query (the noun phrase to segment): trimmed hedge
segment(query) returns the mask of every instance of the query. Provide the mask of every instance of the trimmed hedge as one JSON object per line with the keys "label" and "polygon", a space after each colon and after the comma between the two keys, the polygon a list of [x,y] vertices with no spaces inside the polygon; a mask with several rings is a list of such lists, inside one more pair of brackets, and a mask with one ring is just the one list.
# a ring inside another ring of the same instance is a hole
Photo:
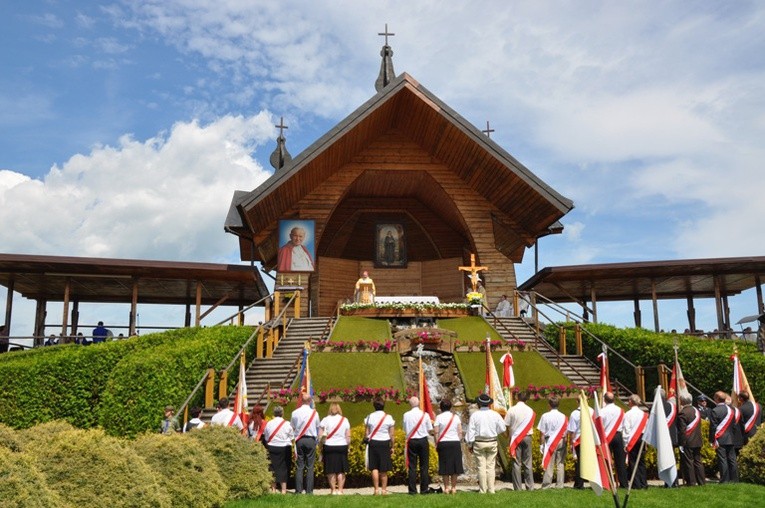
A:
{"label": "trimmed hedge", "polygon": [[[636,365],[655,366],[662,362],[671,368],[674,360],[674,342],[678,340],[678,357],[685,379],[706,394],[711,395],[717,390],[730,391],[732,386],[733,366],[730,359],[734,346],[738,347],[740,359],[748,378],[756,399],[761,400],[765,395],[765,377],[758,374],[765,371],[765,356],[758,352],[753,344],[741,341],[701,339],[680,334],[656,333],[640,328],[621,329],[610,325],[589,323],[585,325],[586,329]],[[609,360],[611,375],[634,391],[636,386],[634,369],[611,353]],[[594,361],[601,350],[601,344],[586,333],[582,333],[584,355]],[[558,327],[549,325],[544,329],[547,340],[555,347],[559,345]],[[646,369],[646,392],[659,383],[656,369]],[[574,329],[568,329],[566,342],[568,351],[575,351]]]}
{"label": "trimmed hedge", "polygon": [[[62,345],[0,355],[0,379],[4,380],[0,394],[0,422],[17,429],[26,428],[39,423],[63,418],[77,427],[86,428],[102,425],[112,435],[133,435],[157,429],[163,416],[162,409],[167,404],[181,405],[208,367],[222,368],[229,362],[253,331],[248,327],[181,328],[180,329],[127,340],[113,341],[90,346]],[[229,381],[230,387],[234,386],[238,372],[234,372]],[[247,358],[254,350],[254,342]]]}
{"label": "trimmed hedge", "polygon": [[5,448],[0,447],[0,499],[0,507],[29,508],[63,508],[69,505],[62,502],[61,497],[49,488],[44,477],[36,467],[33,460],[24,454],[12,452]]}
{"label": "trimmed hedge", "polygon": [[761,426],[753,437],[741,451],[738,457],[739,474],[742,481],[761,485],[765,485],[765,432]]}

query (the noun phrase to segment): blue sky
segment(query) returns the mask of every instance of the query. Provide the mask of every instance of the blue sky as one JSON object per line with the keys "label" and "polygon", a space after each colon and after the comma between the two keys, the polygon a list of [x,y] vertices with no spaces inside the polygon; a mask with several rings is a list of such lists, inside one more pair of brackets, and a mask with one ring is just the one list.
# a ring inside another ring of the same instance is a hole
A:
{"label": "blue sky", "polygon": [[[452,2],[422,1],[414,2],[185,0],[92,2],[31,0],[0,5],[0,252],[235,262],[238,244],[221,229],[233,189],[251,189],[268,176],[279,116],[285,116],[288,149],[295,156],[373,94],[384,24],[389,23],[396,73],[407,72],[478,127],[490,120],[494,139],[549,184],[574,201],[577,208],[564,218],[565,234],[540,242],[540,266],[623,261],[759,255],[765,253],[761,167],[765,154],[765,7],[759,2]],[[14,333],[30,333],[33,304],[15,299]],[[660,304],[663,327],[685,328],[683,305]],[[603,319],[628,325],[632,309],[630,302],[600,308]],[[752,294],[733,298],[733,318],[755,312]],[[123,321],[126,311],[95,307],[85,321],[101,316]],[[699,303],[700,327],[715,328],[713,306]],[[517,270],[521,282],[533,274],[533,252]],[[649,303],[643,304],[644,322],[651,322]]]}

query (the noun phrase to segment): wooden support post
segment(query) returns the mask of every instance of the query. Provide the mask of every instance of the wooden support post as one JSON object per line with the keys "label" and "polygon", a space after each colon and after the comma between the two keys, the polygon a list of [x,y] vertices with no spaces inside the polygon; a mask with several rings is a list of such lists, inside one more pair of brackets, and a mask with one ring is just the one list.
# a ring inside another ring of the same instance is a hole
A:
{"label": "wooden support post", "polygon": [[266,342],[266,358],[271,358],[273,354],[274,334],[274,329],[270,328],[268,332],[268,336]]}
{"label": "wooden support post", "polygon": [[33,343],[35,347],[42,346],[44,343],[45,327],[45,323],[47,315],[47,300],[43,299],[36,300],[35,322],[33,335],[34,335]]}
{"label": "wooden support post", "polygon": [[644,370],[642,366],[636,366],[635,369],[637,389],[637,395],[642,399],[640,400],[645,401],[645,374]]}
{"label": "wooden support post", "polygon": [[517,288],[513,293],[513,304],[512,302],[513,316],[518,318],[519,314],[519,294]]}
{"label": "wooden support post", "polygon": [[264,330],[263,326],[259,326],[258,335],[256,339],[256,358],[263,358],[264,350]]}
{"label": "wooden support post", "polygon": [[218,387],[218,400],[228,396],[228,371],[220,371],[220,377]]}
{"label": "wooden support post", "polygon": [[8,283],[5,313],[5,319],[4,323],[5,327],[5,333],[7,337],[10,337],[11,323],[12,317],[13,297],[15,281],[13,275],[10,275]]}
{"label": "wooden support post", "polygon": [[642,327],[642,317],[640,307],[640,302],[638,298],[635,298],[634,301],[634,313],[633,311],[635,327],[638,328]]}
{"label": "wooden support post", "polygon": [[561,326],[559,329],[559,353],[562,357],[566,355],[566,331],[565,327]]}
{"label": "wooden support post", "polygon": [[297,290],[295,294],[294,307],[294,318],[298,319],[299,317],[300,319],[301,307],[301,295],[302,291],[298,290]]}
{"label": "wooden support post", "polygon": [[69,307],[71,287],[71,278],[67,276],[65,283],[63,299],[63,307],[62,326],[60,336],[60,342],[63,344],[68,343],[68,327]]}
{"label": "wooden support post", "polygon": [[238,326],[244,326],[245,322],[245,316],[243,311],[244,307],[244,305],[240,304],[238,308],[239,312],[237,316],[238,318]]}
{"label": "wooden support post", "polygon": [[265,301],[264,314],[264,321],[267,322],[271,320],[272,312],[273,301],[269,298],[268,297]]}
{"label": "wooden support post", "polygon": [[583,356],[582,332],[580,323],[576,323],[575,328],[576,350],[577,356]]}
{"label": "wooden support post", "polygon": [[205,380],[204,387],[204,408],[210,408],[214,406],[214,397],[215,375],[215,369],[209,368],[207,371],[207,376]]}
{"label": "wooden support post", "polygon": [[722,302],[720,285],[718,276],[714,276],[714,283],[715,301],[718,327],[717,328],[719,334],[724,330],[723,315]]}
{"label": "wooden support post", "polygon": [[687,295],[687,314],[689,326],[690,333],[696,333],[696,316],[693,297],[692,295]]}
{"label": "wooden support post", "polygon": [[755,287],[757,299],[757,303],[758,313],[762,313],[765,312],[765,304],[763,301],[763,294],[761,280],[759,274],[755,274]]}
{"label": "wooden support post", "polygon": [[668,383],[669,385],[667,373],[668,368],[664,363],[660,363],[658,367],[659,371],[659,381],[666,394],[668,391]]}
{"label": "wooden support post", "polygon": [[195,326],[200,326],[201,322],[201,312],[202,290],[202,281],[197,281],[196,288],[196,303]]}
{"label": "wooden support post", "polygon": [[725,335],[725,338],[731,338],[732,328],[730,322],[730,311],[727,294],[722,296],[723,312],[723,322],[724,328],[720,331],[724,331]]}
{"label": "wooden support post", "polygon": [[273,317],[279,316],[281,300],[281,295],[280,291],[274,291],[273,312]]}
{"label": "wooden support post", "polygon": [[79,320],[79,300],[73,300],[71,315],[71,336],[75,338],[78,332]]}
{"label": "wooden support post", "polygon": [[651,280],[652,303],[653,307],[654,321],[654,329],[657,334],[660,330],[659,318],[658,309],[658,302],[655,281]]}
{"label": "wooden support post", "polygon": [[591,289],[592,314],[592,319],[593,323],[598,323],[597,310],[597,304],[596,291],[594,285]]}
{"label": "wooden support post", "polygon": [[130,317],[128,333],[128,337],[136,336],[137,328],[137,312],[138,290],[138,278],[134,276],[133,281],[131,303]]}
{"label": "wooden support post", "polygon": [[191,326],[191,306],[190,302],[187,302],[185,306],[184,327],[188,328],[189,327]]}

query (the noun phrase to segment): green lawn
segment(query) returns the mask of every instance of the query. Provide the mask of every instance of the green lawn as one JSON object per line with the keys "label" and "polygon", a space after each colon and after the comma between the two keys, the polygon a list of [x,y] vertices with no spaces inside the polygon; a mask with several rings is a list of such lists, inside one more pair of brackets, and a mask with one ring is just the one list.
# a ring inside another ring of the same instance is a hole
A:
{"label": "green lawn", "polygon": [[333,330],[330,341],[356,341],[360,340],[369,341],[385,341],[391,339],[390,325],[387,320],[350,316],[340,316]]}
{"label": "green lawn", "polygon": [[[254,506],[325,507],[409,507],[424,508],[475,504],[482,506],[522,506],[526,508],[546,508],[553,506],[557,508],[592,507],[610,508],[614,506],[613,497],[606,491],[599,498],[589,489],[579,491],[568,488],[561,490],[539,490],[531,492],[502,490],[493,495],[482,495],[475,492],[460,492],[455,496],[439,495],[421,496],[409,496],[405,494],[394,494],[384,497],[367,495],[321,496],[270,495],[256,500],[245,500],[226,503],[225,508],[244,508]],[[759,506],[765,494],[765,487],[747,484],[710,484],[704,487],[669,489],[653,487],[643,491],[635,491],[631,493],[628,506],[636,508],[664,508],[668,506],[692,506],[738,508]],[[619,504],[623,503],[625,491],[619,491]]]}
{"label": "green lawn", "polygon": [[481,317],[472,316],[470,317],[443,319],[437,320],[437,327],[447,329],[456,332],[460,342],[484,342],[488,333],[492,341],[498,340],[502,340],[501,336]]}
{"label": "green lawn", "polygon": [[398,353],[377,353],[365,352],[343,353],[325,352],[327,353],[311,353],[310,358],[310,367],[313,385],[316,391],[332,388],[350,388],[358,386],[363,386],[375,388],[392,386],[400,390],[404,390],[399,357]]}

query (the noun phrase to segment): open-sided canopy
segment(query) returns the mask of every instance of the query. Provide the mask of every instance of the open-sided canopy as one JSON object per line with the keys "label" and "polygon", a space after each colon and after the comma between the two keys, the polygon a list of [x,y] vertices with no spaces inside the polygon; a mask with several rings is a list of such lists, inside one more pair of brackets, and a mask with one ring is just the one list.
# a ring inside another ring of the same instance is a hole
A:
{"label": "open-sided canopy", "polygon": [[259,272],[248,266],[200,263],[118,259],[43,256],[16,254],[0,254],[0,284],[8,288],[12,283],[14,291],[29,299],[43,299],[49,301],[63,301],[68,280],[70,285],[69,298],[80,302],[131,303],[136,282],[138,303],[167,304],[187,304],[196,302],[197,281],[201,283],[201,303],[207,305],[249,305],[269,294]]}

